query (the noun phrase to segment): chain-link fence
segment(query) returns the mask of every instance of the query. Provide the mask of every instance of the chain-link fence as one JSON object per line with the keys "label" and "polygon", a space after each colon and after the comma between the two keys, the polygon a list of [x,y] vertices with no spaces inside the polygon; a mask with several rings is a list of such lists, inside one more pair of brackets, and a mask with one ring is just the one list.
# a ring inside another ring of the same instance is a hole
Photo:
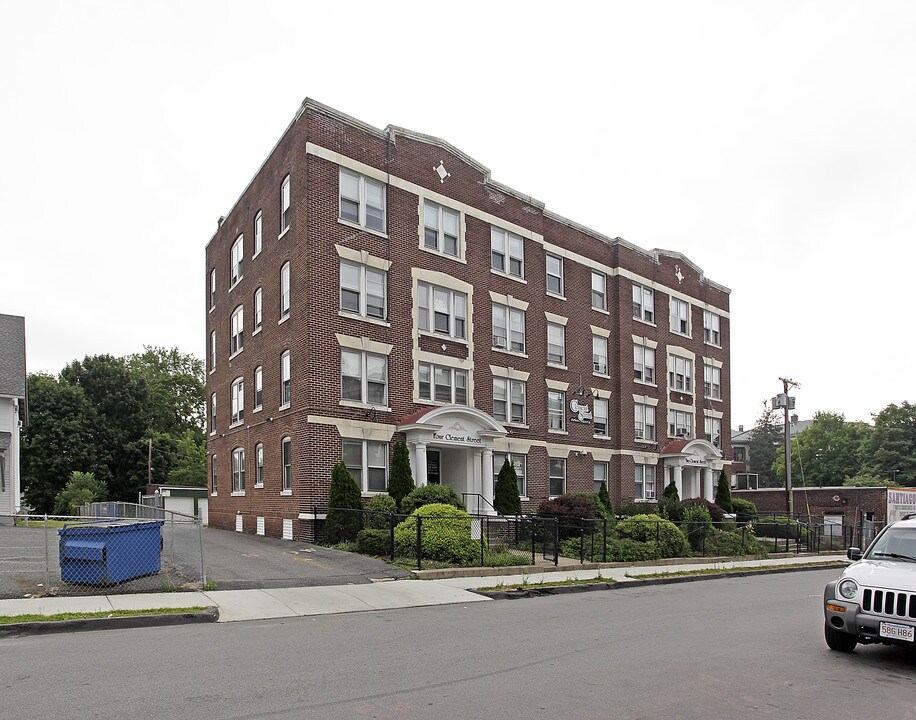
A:
{"label": "chain-link fence", "polygon": [[[0,597],[7,598],[42,595],[81,595],[172,591],[204,586],[206,582],[201,525],[196,517],[161,509],[125,505],[104,515],[61,516],[20,514],[13,516],[0,516]],[[157,517],[146,517],[148,510],[155,510]]]}

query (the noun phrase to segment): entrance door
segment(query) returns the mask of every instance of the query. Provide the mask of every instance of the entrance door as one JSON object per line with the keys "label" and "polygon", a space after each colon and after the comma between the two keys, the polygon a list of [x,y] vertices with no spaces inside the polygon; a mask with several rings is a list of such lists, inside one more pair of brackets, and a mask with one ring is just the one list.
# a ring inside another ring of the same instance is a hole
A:
{"label": "entrance door", "polygon": [[427,450],[427,484],[440,484],[440,450]]}

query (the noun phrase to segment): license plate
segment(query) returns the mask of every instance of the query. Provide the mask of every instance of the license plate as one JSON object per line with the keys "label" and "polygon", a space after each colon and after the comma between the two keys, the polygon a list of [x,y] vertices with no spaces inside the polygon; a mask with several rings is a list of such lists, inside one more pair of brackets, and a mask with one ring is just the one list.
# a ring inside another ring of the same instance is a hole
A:
{"label": "license plate", "polygon": [[879,633],[881,637],[914,642],[914,627],[910,626],[884,622],[880,622]]}

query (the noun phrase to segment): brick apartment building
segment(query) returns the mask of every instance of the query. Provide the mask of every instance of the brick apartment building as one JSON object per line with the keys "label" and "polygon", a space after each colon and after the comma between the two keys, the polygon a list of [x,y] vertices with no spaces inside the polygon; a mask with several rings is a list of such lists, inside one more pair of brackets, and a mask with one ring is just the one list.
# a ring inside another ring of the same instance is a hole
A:
{"label": "brick apartment building", "polygon": [[407,441],[415,483],[446,483],[465,496],[470,511],[491,512],[494,478],[506,457],[515,464],[525,506],[564,492],[592,491],[606,480],[611,497],[653,500],[668,478],[676,481],[683,497],[711,496],[729,450],[729,289],[706,279],[699,268],[678,252],[641,249],[619,238],[609,238],[548,211],[542,203],[491,179],[488,169],[442,140],[390,125],[383,131],[308,99],[220,225],[206,249],[210,500],[210,524],[291,539],[311,539],[326,507],[332,465],[343,458],[367,497],[385,490],[393,442]]}

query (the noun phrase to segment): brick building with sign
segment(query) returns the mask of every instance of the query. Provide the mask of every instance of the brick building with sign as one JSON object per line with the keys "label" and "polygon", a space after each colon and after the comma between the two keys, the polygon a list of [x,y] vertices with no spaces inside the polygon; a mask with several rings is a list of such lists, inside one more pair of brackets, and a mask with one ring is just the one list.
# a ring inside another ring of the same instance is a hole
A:
{"label": "brick building with sign", "polygon": [[729,327],[729,289],[706,278],[700,268],[679,252],[643,249],[618,237],[607,237],[547,210],[543,203],[491,179],[489,170],[445,141],[394,126],[381,130],[308,99],[213,235],[206,249],[210,524],[247,532],[309,540],[326,509],[332,465],[343,458],[366,497],[385,491],[393,442],[406,440],[415,482],[448,484],[464,497],[470,512],[492,513],[494,479],[505,459],[514,462],[525,507],[565,492],[592,491],[605,481],[613,499],[653,500],[667,480],[675,480],[683,497],[714,497],[716,479],[729,454]]}

